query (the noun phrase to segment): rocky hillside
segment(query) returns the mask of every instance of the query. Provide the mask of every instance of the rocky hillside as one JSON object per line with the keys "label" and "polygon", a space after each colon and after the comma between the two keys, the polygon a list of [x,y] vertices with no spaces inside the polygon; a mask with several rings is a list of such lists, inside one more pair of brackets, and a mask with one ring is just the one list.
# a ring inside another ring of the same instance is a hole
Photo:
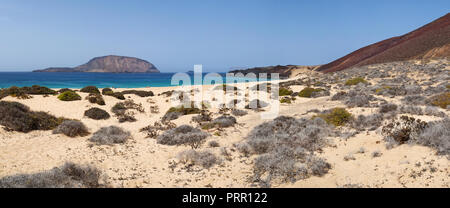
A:
{"label": "rocky hillside", "polygon": [[74,68],[56,68],[54,67],[41,70],[36,70],[33,72],[97,72],[120,73],[159,73],[159,71],[154,65],[147,61],[140,59],[131,57],[117,56],[105,56],[103,57],[98,57],[91,60],[87,63]]}
{"label": "rocky hillside", "polygon": [[267,73],[269,78],[271,73],[278,73],[281,79],[282,78],[289,78],[296,69],[307,69],[312,70],[317,67],[315,66],[307,66],[287,65],[285,66],[279,65],[276,66],[258,67],[246,69],[229,71],[231,72],[228,73],[242,73],[245,75],[249,73],[255,73],[258,77],[259,73]]}
{"label": "rocky hillside", "polygon": [[333,72],[342,70],[353,67],[357,67],[366,65],[399,61],[419,59],[440,58],[446,58],[450,57],[450,13],[416,30],[402,36],[391,38],[368,46],[360,49],[326,65],[321,66],[316,70],[324,72]]}

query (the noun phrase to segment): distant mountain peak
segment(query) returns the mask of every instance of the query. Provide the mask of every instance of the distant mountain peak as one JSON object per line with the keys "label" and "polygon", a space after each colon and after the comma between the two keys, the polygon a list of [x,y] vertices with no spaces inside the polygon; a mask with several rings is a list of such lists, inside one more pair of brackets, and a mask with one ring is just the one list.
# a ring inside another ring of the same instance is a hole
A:
{"label": "distant mountain peak", "polygon": [[113,55],[107,55],[109,56],[96,57],[92,59],[87,63],[73,68],[56,68],[54,67],[41,70],[36,70],[33,72],[93,72],[116,73],[159,73],[160,71],[151,63],[145,60],[140,59],[132,57],[121,56]]}

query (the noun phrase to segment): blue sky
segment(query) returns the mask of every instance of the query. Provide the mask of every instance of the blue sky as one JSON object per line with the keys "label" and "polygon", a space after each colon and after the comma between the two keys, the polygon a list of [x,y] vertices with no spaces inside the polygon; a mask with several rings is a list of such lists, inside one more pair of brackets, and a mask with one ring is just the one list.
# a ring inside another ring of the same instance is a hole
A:
{"label": "blue sky", "polygon": [[366,45],[394,36],[402,35],[446,14],[450,9],[450,0],[400,0],[396,1],[324,0],[315,1],[289,0],[131,0],[123,1],[95,0],[0,0],[0,71],[27,71],[55,66],[70,67],[82,64],[94,57],[112,54],[137,57],[150,61],[163,72],[183,71],[192,70],[194,64],[203,64],[206,71],[226,71],[231,68],[289,64],[306,65],[324,64]]}

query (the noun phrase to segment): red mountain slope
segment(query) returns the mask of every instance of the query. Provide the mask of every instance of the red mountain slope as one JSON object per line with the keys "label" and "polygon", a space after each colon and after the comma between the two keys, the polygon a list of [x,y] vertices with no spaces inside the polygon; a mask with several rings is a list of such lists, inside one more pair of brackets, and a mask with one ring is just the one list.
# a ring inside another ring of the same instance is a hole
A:
{"label": "red mountain slope", "polygon": [[416,30],[402,36],[391,38],[362,48],[326,65],[323,65],[316,70],[327,73],[343,70],[351,67],[355,67],[373,64],[419,59],[434,58],[439,58],[450,57],[450,12],[444,16]]}

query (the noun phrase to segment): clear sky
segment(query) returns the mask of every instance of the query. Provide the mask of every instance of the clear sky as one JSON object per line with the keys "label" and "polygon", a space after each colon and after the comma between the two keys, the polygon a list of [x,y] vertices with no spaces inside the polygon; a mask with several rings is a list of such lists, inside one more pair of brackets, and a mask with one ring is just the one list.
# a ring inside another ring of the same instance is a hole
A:
{"label": "clear sky", "polygon": [[342,0],[304,0],[141,0],[114,1],[109,0],[0,0],[0,71],[27,71],[49,67],[73,67],[84,63],[93,57],[107,55],[121,55],[141,58],[152,62],[163,72],[183,71],[192,70],[194,64],[204,64],[204,71],[226,71],[234,67],[247,67],[290,64],[305,65],[324,64],[366,45],[394,36],[402,35],[434,20],[450,12],[450,0],[392,0],[388,1]]}

